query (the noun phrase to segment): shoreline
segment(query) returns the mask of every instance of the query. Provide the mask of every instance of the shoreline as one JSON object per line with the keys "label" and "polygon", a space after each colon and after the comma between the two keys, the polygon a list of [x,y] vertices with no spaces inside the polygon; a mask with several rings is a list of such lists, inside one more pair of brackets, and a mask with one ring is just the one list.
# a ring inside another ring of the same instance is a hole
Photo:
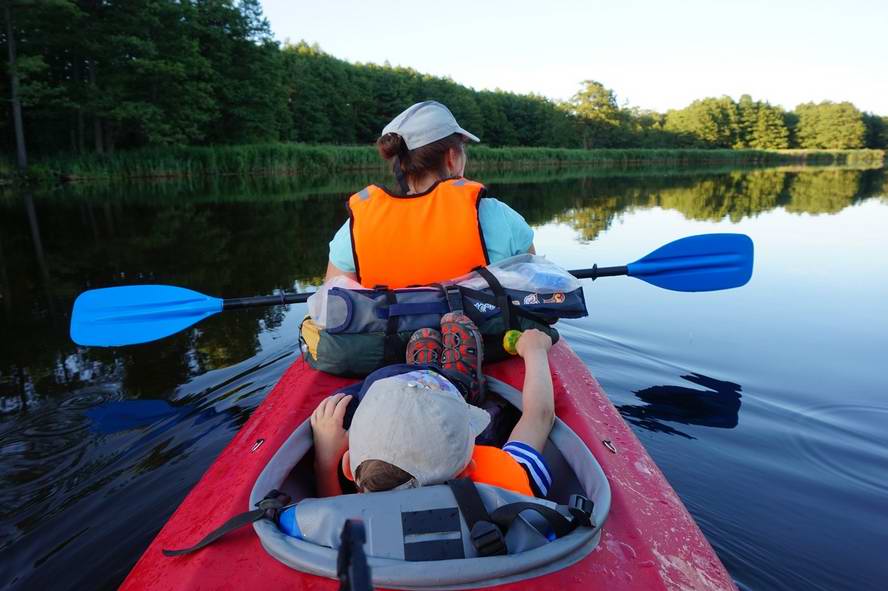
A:
{"label": "shoreline", "polygon": [[[120,181],[147,181],[169,179],[244,176],[293,176],[370,171],[389,172],[373,146],[348,146],[281,143],[202,147],[149,148],[104,155],[67,155],[35,161],[23,176],[15,173],[13,169],[0,166],[0,186],[31,184],[46,186],[74,183]],[[620,169],[705,167],[729,165],[743,167],[791,165],[802,166],[858,166],[878,169],[886,164],[886,151],[869,149],[851,150],[740,150],[718,149],[584,149],[471,146],[468,150],[470,171],[558,168]]]}

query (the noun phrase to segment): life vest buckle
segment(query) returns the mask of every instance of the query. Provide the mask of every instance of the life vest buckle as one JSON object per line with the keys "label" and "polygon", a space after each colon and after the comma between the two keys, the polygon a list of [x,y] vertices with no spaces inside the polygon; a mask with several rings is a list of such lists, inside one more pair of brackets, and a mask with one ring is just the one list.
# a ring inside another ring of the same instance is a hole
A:
{"label": "life vest buckle", "polygon": [[448,285],[445,289],[445,295],[447,300],[447,304],[451,312],[463,312],[462,293],[458,285]]}

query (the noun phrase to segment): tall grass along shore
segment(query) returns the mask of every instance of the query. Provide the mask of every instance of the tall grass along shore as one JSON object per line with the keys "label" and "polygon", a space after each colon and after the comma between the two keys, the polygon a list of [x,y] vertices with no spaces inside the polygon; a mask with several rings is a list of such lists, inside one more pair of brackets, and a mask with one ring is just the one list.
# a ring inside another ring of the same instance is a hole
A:
{"label": "tall grass along shore", "polygon": [[[353,146],[289,144],[277,143],[233,146],[147,148],[107,155],[61,156],[35,162],[29,169],[28,178],[33,181],[50,184],[69,181],[128,180],[179,177],[286,175],[314,175],[357,170],[384,170],[386,166],[372,146]],[[798,165],[839,165],[879,167],[885,164],[885,152],[881,150],[743,150],[721,149],[599,149],[595,150],[527,147],[501,148],[477,146],[469,148],[470,169],[476,170],[582,166],[616,168],[648,167]],[[0,173],[11,174],[11,167],[0,167]]]}

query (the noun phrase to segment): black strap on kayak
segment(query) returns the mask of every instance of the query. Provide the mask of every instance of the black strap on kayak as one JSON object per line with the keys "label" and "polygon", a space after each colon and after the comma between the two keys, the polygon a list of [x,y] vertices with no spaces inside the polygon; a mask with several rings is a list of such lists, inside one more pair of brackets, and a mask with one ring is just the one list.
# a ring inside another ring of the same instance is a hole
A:
{"label": "black strap on kayak", "polygon": [[462,287],[458,285],[449,285],[445,286],[440,283],[433,283],[429,285],[440,290],[445,299],[448,311],[453,312],[462,312],[463,310]]}
{"label": "black strap on kayak", "polygon": [[575,529],[580,524],[574,519],[569,519],[556,510],[542,504],[530,502],[517,502],[498,507],[491,515],[491,520],[506,531],[520,514],[526,511],[534,511],[544,518],[557,538],[563,537]]}
{"label": "black strap on kayak", "polygon": [[497,508],[492,513],[488,513],[474,482],[469,479],[460,479],[447,482],[456,499],[460,511],[469,529],[472,543],[480,556],[492,556],[506,554],[505,536],[514,521],[525,511],[533,511],[543,517],[557,538],[563,537],[581,526],[594,527],[591,519],[594,503],[583,495],[572,495],[567,506],[558,505],[571,514],[570,518],[547,505],[526,501],[507,504]]}
{"label": "black strap on kayak", "polygon": [[567,517],[559,511],[541,503],[527,502],[517,502],[504,505],[493,511],[490,516],[492,521],[498,525],[502,530],[507,532],[512,523],[525,511],[533,511],[543,517],[556,538],[560,538],[570,533],[580,526],[593,527],[591,516],[594,504],[591,500],[581,495],[571,495],[568,506],[558,505],[569,512],[571,518]]}
{"label": "black strap on kayak", "polygon": [[208,534],[196,544],[187,548],[175,550],[163,549],[162,551],[165,556],[178,556],[193,553],[209,545],[230,532],[264,518],[275,521],[281,509],[290,503],[290,497],[284,493],[273,489],[266,497],[257,503],[257,509],[236,515]]}
{"label": "black strap on kayak", "polygon": [[340,545],[337,557],[337,577],[340,583],[339,591],[372,591],[371,572],[363,546],[366,541],[366,534],[364,526],[360,520],[347,519],[343,527],[340,538]]}
{"label": "black strap on kayak", "polygon": [[460,511],[470,532],[471,541],[479,555],[483,557],[507,554],[507,550],[503,534],[499,527],[491,521],[491,517],[487,510],[473,481],[463,478],[447,482],[455,498]]}
{"label": "black strap on kayak", "polygon": [[462,294],[459,287],[455,285],[450,285],[445,288],[445,295],[447,299],[447,302],[450,312],[463,312],[463,303]]}
{"label": "black strap on kayak", "polygon": [[[399,316],[390,314],[387,319],[384,339],[383,356],[385,362],[390,363],[403,362],[404,354],[401,341],[398,336],[398,332]],[[386,304],[389,309],[396,305],[398,301],[395,290],[386,289]]]}

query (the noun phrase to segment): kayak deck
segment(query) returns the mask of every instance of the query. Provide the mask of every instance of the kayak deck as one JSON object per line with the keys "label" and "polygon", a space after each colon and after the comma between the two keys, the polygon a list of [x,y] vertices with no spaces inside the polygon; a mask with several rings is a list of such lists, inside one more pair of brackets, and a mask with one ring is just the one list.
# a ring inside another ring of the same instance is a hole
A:
{"label": "kayak deck", "polygon": [[[562,341],[555,345],[549,355],[555,390],[556,413],[589,446],[611,483],[612,505],[599,545],[583,561],[539,578],[496,586],[501,590],[530,588],[589,589],[736,589],[727,571],[669,484],[577,355]],[[195,554],[171,558],[163,556],[160,549],[190,546],[234,514],[246,511],[251,487],[273,454],[299,424],[303,422],[323,397],[355,381],[315,371],[300,358],[284,374],[282,378],[169,519],[125,580],[121,589],[337,589],[339,582],[295,571],[274,559],[263,549],[250,526],[230,534]],[[517,358],[485,366],[486,373],[520,389],[524,378],[523,362]]]}

